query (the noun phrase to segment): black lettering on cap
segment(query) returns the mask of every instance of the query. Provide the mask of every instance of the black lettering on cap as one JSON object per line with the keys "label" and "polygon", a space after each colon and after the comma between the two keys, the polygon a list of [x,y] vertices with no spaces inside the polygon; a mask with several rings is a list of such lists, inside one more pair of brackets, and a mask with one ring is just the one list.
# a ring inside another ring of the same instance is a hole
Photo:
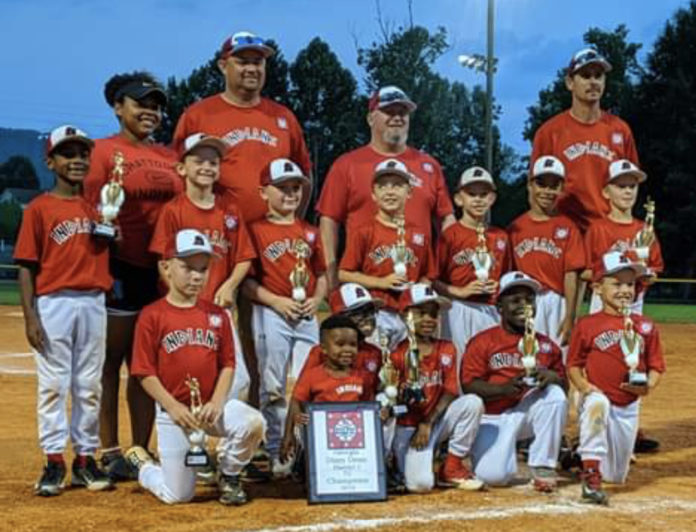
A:
{"label": "black lettering on cap", "polygon": [[547,159],[544,164],[545,169],[546,168],[549,168],[554,166],[554,160],[552,159]]}
{"label": "black lettering on cap", "polygon": [[66,127],[65,131],[65,135],[68,136],[75,136],[77,133],[75,128],[73,127]]}
{"label": "black lettering on cap", "polygon": [[627,161],[625,161],[622,165],[622,169],[625,170],[627,170],[631,168],[631,163]]}
{"label": "black lettering on cap", "polygon": [[205,242],[202,236],[198,235],[196,235],[194,239],[194,245],[197,246],[204,246],[205,244]]}
{"label": "black lettering on cap", "polygon": [[517,272],[514,277],[515,280],[524,279],[524,274]]}
{"label": "black lettering on cap", "polygon": [[293,172],[294,170],[292,163],[288,162],[286,162],[284,166],[284,172]]}
{"label": "black lettering on cap", "polygon": [[481,177],[483,174],[482,170],[477,168],[478,169],[475,169],[473,173],[473,177]]}
{"label": "black lettering on cap", "polygon": [[386,166],[388,168],[395,168],[397,166],[397,162],[392,160],[393,161],[389,161]]}
{"label": "black lettering on cap", "polygon": [[366,295],[365,290],[361,287],[356,287],[355,290],[355,294],[357,298],[362,298],[366,297]]}
{"label": "black lettering on cap", "polygon": [[430,288],[429,286],[425,288],[425,292],[424,290],[426,296],[433,296],[434,294],[434,293],[431,287]]}

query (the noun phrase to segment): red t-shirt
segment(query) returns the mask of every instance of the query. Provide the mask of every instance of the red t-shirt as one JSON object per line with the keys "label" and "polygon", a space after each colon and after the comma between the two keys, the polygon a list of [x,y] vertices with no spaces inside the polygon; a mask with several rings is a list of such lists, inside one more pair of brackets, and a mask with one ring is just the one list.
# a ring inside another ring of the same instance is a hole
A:
{"label": "red t-shirt", "polygon": [[201,299],[212,301],[218,288],[229,276],[237,263],[252,260],[256,255],[245,223],[234,204],[217,197],[212,208],[206,209],[196,206],[184,192],[164,206],[160,214],[150,245],[150,251],[161,256],[165,253],[170,243],[178,232],[183,229],[197,229],[206,235],[210,240],[217,257],[212,260],[207,284],[199,295]]}
{"label": "red t-shirt", "polygon": [[156,257],[147,250],[161,208],[177,194],[183,190],[183,182],[175,170],[177,159],[175,153],[163,146],[155,144],[135,144],[119,135],[115,135],[109,138],[96,140],[91,156],[90,171],[84,182],[84,196],[96,208],[101,202],[100,196],[102,187],[109,182],[113,165],[113,154],[119,150],[125,158],[123,184],[125,199],[116,222],[120,227],[122,238],[113,249],[113,254],[116,258],[139,267],[150,268],[156,264]]}
{"label": "red t-shirt", "polygon": [[[344,154],[335,161],[326,176],[317,207],[319,213],[345,225],[349,234],[368,221],[373,220],[378,209],[372,197],[374,168],[381,162],[391,157],[377,152],[369,145]],[[439,220],[454,212],[440,164],[426,153],[407,147],[405,152],[394,157],[403,162],[414,176],[412,181],[413,191],[406,204],[405,216],[408,221],[421,226],[427,234],[431,234],[431,218],[434,214]]]}
{"label": "red t-shirt", "polygon": [[[420,357],[419,371],[419,381],[424,391],[425,401],[417,405],[408,405],[408,412],[397,419],[398,425],[416,426],[427,418],[436,406],[443,394],[448,393],[455,396],[459,395],[456,371],[456,350],[452,342],[444,340],[434,340],[430,354]],[[408,371],[406,365],[406,355],[409,348],[409,341],[404,339],[390,356],[395,369],[399,371],[399,384],[401,389],[407,383]]]}
{"label": "red t-shirt", "polygon": [[[445,229],[439,239],[438,246],[439,279],[452,286],[463,287],[476,280],[472,259],[478,243],[476,230],[465,226],[460,223],[455,223]],[[492,265],[489,275],[489,279],[497,281],[508,267],[509,256],[508,243],[508,235],[504,230],[494,227],[488,227],[485,232],[487,249],[492,256]],[[472,296],[468,301],[483,303],[494,304],[498,294]]]}
{"label": "red t-shirt", "polygon": [[343,377],[334,377],[327,370],[324,364],[302,371],[295,385],[292,398],[301,402],[341,402],[368,401],[373,399],[369,375],[358,369],[352,369],[349,374]]}
{"label": "red t-shirt", "polygon": [[174,134],[173,145],[178,152],[187,136],[199,132],[219,137],[227,143],[229,148],[222,162],[220,185],[231,192],[245,219],[249,223],[261,219],[267,211],[267,206],[259,194],[261,176],[273,159],[287,158],[298,164],[308,176],[311,170],[311,164],[301,128],[294,114],[287,107],[263,97],[259,104],[253,107],[240,107],[226,101],[220,93],[195,103],[188,107],[180,118]]}
{"label": "red t-shirt", "polygon": [[[357,355],[353,367],[358,369],[368,374],[371,379],[371,385],[370,389],[374,394],[378,381],[378,374],[381,368],[382,362],[382,357],[381,352],[377,347],[366,342],[362,342],[359,346]],[[321,365],[325,362],[326,356],[320,345],[315,345],[310,350],[302,370],[304,372]]]}
{"label": "red t-shirt", "polygon": [[[366,275],[377,277],[385,277],[393,273],[394,265],[392,257],[392,252],[397,240],[397,229],[386,225],[377,219],[370,224],[364,225],[347,235],[346,248],[338,269],[353,272],[360,272]],[[407,265],[407,278],[409,282],[417,282],[424,277],[433,280],[436,276],[436,266],[432,251],[430,234],[407,222],[405,238],[408,256]],[[398,300],[401,292],[370,289],[372,296],[383,299],[387,308],[398,309]]]}
{"label": "red t-shirt", "polygon": [[[602,312],[581,317],[573,328],[568,355],[567,367],[576,367],[585,369],[587,380],[602,391],[614,405],[625,406],[635,401],[638,397],[620,388],[621,384],[626,381],[629,369],[624,360],[620,345],[621,333],[624,328],[624,320],[622,316],[616,316]],[[631,318],[634,324],[634,328],[644,340],[644,349],[640,356],[640,360],[637,371],[642,372],[656,371],[664,374],[665,366],[658,330],[650,319],[642,315],[632,314]]]}
{"label": "red t-shirt", "polygon": [[582,270],[586,267],[585,253],[581,236],[577,227],[568,217],[561,215],[542,221],[534,220],[529,213],[525,213],[512,222],[508,229],[514,266],[515,270],[521,271],[539,281],[544,287],[562,295],[564,291],[564,280],[566,272]]}
{"label": "red t-shirt", "polygon": [[551,118],[540,127],[535,135],[530,162],[531,166],[540,156],[551,155],[560,159],[565,166],[566,174],[564,193],[558,204],[559,211],[572,219],[584,233],[592,218],[603,218],[609,211],[608,201],[600,194],[608,179],[608,169],[611,162],[620,159],[628,159],[638,165],[638,156],[631,129],[622,119],[602,111],[601,119],[592,124],[584,124],[573,118],[568,110]]}
{"label": "red t-shirt", "polygon": [[[466,385],[477,379],[494,384],[502,384],[526,372],[522,364],[522,355],[518,349],[518,344],[523,335],[508,332],[500,326],[485,330],[474,336],[468,343],[461,368],[461,382]],[[539,343],[539,352],[537,356],[537,367],[555,371],[562,378],[566,378],[560,348],[547,336],[537,333],[536,336]],[[518,404],[526,392],[522,391],[518,395],[486,401],[485,406],[487,414],[499,414]]]}
{"label": "red t-shirt", "polygon": [[292,253],[295,240],[301,240],[310,247],[310,257],[306,260],[310,279],[307,288],[307,297],[311,297],[316,287],[317,278],[325,272],[326,264],[317,228],[304,221],[296,220],[289,225],[275,223],[263,218],[249,225],[249,229],[256,256],[250,273],[261,285],[275,294],[286,297],[292,297],[292,285],[290,281],[290,274],[298,261]]}
{"label": "red t-shirt", "polygon": [[219,373],[225,367],[235,368],[235,358],[230,321],[226,311],[211,303],[200,301],[193,307],[183,308],[174,306],[163,298],[145,307],[140,313],[135,328],[132,360],[130,370],[132,375],[141,377],[156,376],[168,392],[179,402],[190,405],[190,396],[186,380],[189,375],[199,380],[202,403],[208,402],[213,394]]}
{"label": "red t-shirt", "polygon": [[39,296],[62,290],[100,290],[105,292],[111,289],[112,281],[108,266],[108,246],[91,237],[92,224],[97,218],[96,210],[81,197],[61,198],[50,193],[44,193],[30,202],[24,211],[22,221],[14,251],[14,260],[38,263],[39,267],[36,279],[35,294]]}

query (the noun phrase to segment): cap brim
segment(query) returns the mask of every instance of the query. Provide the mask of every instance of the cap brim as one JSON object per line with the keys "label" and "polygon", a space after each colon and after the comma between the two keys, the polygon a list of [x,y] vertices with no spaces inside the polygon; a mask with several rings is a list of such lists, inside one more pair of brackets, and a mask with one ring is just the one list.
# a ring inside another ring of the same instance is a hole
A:
{"label": "cap brim", "polygon": [[451,308],[452,304],[450,300],[441,296],[437,296],[420,302],[411,304],[403,307],[402,311],[408,310],[407,309],[427,304],[428,303],[436,303],[441,310],[447,310]]}
{"label": "cap brim", "polygon": [[368,306],[373,305],[377,309],[382,309],[385,305],[385,301],[382,299],[373,297],[371,301],[364,301],[358,304],[353,305],[345,307],[344,312],[352,312]]}
{"label": "cap brim", "polygon": [[275,54],[275,50],[267,45],[253,44],[241,44],[234,47],[232,51],[227,55],[235,55],[242,51],[249,50],[257,51],[261,53],[265,58],[269,58]]}
{"label": "cap brim", "polygon": [[303,185],[310,186],[311,182],[308,177],[304,176],[305,175],[300,176],[294,175],[289,175],[287,176],[283,176],[269,181],[265,185],[273,185],[273,186],[277,185],[291,181],[300,181]]}
{"label": "cap brim", "polygon": [[479,183],[483,183],[488,185],[494,191],[498,190],[495,183],[490,181],[486,179],[478,179],[476,178],[463,183],[458,184],[455,191],[457,191],[463,188],[472,184]]}
{"label": "cap brim", "polygon": [[643,183],[647,178],[647,174],[640,170],[627,170],[629,171],[622,172],[614,176],[610,177],[608,182],[610,183],[615,180],[622,176],[629,175],[636,176],[638,180],[638,183]]}
{"label": "cap brim", "polygon": [[140,101],[148,96],[154,96],[160,100],[163,105],[166,105],[167,101],[168,101],[167,96],[163,89],[156,87],[141,87],[139,88],[135,88],[124,93],[125,96],[129,96],[137,101]]}
{"label": "cap brim", "polygon": [[506,285],[504,289],[499,292],[499,296],[503,295],[507,292],[516,287],[523,286],[529,288],[537,295],[541,289],[541,285],[536,281],[532,279],[521,279],[519,280],[513,281]]}
{"label": "cap brim", "polygon": [[50,148],[50,150],[46,153],[50,155],[54,151],[60,146],[69,142],[77,142],[88,146],[91,150],[94,146],[94,141],[86,136],[80,135],[74,135],[62,139]]}
{"label": "cap brim", "polygon": [[410,113],[414,112],[417,108],[417,104],[410,100],[393,100],[395,101],[383,102],[376,105],[375,109],[383,109],[390,106],[395,105],[401,105],[407,108]]}
{"label": "cap brim", "polygon": [[411,176],[408,174],[398,170],[389,168],[387,169],[383,169],[378,171],[374,173],[373,178],[373,182],[387,175],[392,175],[400,177],[406,181],[410,184],[411,182]]}
{"label": "cap brim", "polygon": [[598,58],[597,59],[593,59],[586,62],[581,65],[576,65],[570,73],[573,74],[577,73],[578,71],[587,66],[593,64],[598,64],[603,67],[605,73],[611,72],[613,67],[607,60]]}
{"label": "cap brim", "polygon": [[214,251],[208,252],[200,250],[191,250],[186,252],[176,253],[171,254],[168,258],[177,258],[181,259],[186,258],[197,255],[206,255],[212,258],[220,258],[220,256],[216,253]]}
{"label": "cap brim", "polygon": [[203,147],[209,147],[217,151],[222,159],[226,153],[228,148],[227,144],[223,141],[217,138],[213,137],[206,137],[198,142],[193,146],[187,150],[181,155],[180,160],[182,160],[189,154],[196,149]]}
{"label": "cap brim", "polygon": [[611,276],[625,270],[632,270],[638,277],[646,274],[647,269],[639,263],[631,263],[627,264],[623,264],[620,266],[607,271],[602,272],[596,276],[595,275],[594,281],[597,282],[602,280],[603,278]]}

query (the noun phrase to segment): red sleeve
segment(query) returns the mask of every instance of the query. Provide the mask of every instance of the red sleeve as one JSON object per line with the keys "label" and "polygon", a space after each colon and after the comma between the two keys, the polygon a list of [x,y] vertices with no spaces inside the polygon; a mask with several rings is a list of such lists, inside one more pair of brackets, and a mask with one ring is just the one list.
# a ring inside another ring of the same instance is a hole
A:
{"label": "red sleeve", "polygon": [[138,317],[135,328],[131,363],[129,368],[131,375],[138,376],[157,376],[157,357],[159,346],[159,340],[156,329],[156,317],[154,313],[148,310],[144,310]]}
{"label": "red sleeve", "polygon": [[112,162],[109,157],[107,151],[100,148],[102,142],[98,141],[98,143],[93,150],[91,154],[89,171],[83,182],[83,197],[92,205],[96,207],[100,204],[101,200],[100,196],[103,185],[108,181]]}
{"label": "red sleeve", "polygon": [[314,243],[314,251],[311,260],[312,270],[318,277],[326,272],[326,262],[320,235],[318,229],[315,234],[316,236]]}
{"label": "red sleeve", "polygon": [[43,234],[44,230],[40,213],[33,205],[29,205],[24,211],[14,251],[13,258],[17,261],[23,261],[40,262],[42,250]]}
{"label": "red sleeve", "polygon": [[580,232],[575,225],[570,227],[569,243],[564,256],[564,271],[568,272],[571,271],[581,270],[585,268],[587,263],[585,250]]}
{"label": "red sleeve", "polygon": [[552,346],[552,352],[551,354],[552,360],[549,366],[549,368],[557,373],[561,378],[565,380],[567,378],[566,373],[566,369],[563,363],[563,359],[561,349],[556,343],[549,339]]}
{"label": "red sleeve", "polygon": [[288,114],[292,129],[292,134],[291,138],[292,146],[291,160],[300,166],[307,176],[311,175],[312,166],[308,150],[304,138],[302,129],[296,117],[290,111]]}
{"label": "red sleeve", "polygon": [[314,345],[310,350],[303,366],[298,377],[298,381],[304,373],[322,364],[322,351],[320,345]]}
{"label": "red sleeve", "polygon": [[449,256],[449,242],[444,233],[439,236],[437,247],[437,257],[438,278],[443,281],[447,267]]}
{"label": "red sleeve", "polygon": [[587,356],[589,348],[585,339],[585,328],[583,322],[580,322],[572,329],[566,364],[568,368],[575,367],[584,368],[586,364]]}
{"label": "red sleeve", "polygon": [[657,327],[653,324],[652,330],[645,343],[646,361],[646,365],[648,370],[656,371],[660,373],[664,373],[666,369],[665,361],[663,356],[662,347]]}
{"label": "red sleeve", "polygon": [[535,134],[532,146],[532,151],[530,157],[530,166],[529,173],[531,176],[532,169],[535,162],[538,158],[544,155],[554,155],[552,152],[552,146],[549,138],[546,132],[545,124],[542,124]]}
{"label": "red sleeve", "polygon": [[376,379],[374,375],[366,371],[361,372],[363,379],[363,392],[360,399],[363,401],[370,401],[374,400],[375,395],[376,383]]}
{"label": "red sleeve", "polygon": [[584,237],[584,248],[585,256],[587,267],[591,269],[596,261],[594,249],[597,245],[596,241],[597,239],[597,231],[596,226],[590,225]]}
{"label": "red sleeve", "polygon": [[179,119],[173,135],[171,148],[177,153],[179,153],[186,138],[192,133],[190,125],[189,113],[186,109]]}
{"label": "red sleeve", "polygon": [[322,216],[326,216],[337,222],[344,223],[347,217],[348,203],[348,185],[349,181],[348,176],[344,169],[343,159],[338,159],[331,167],[325,178],[319,199],[316,209]]}
{"label": "red sleeve", "polygon": [[312,387],[311,376],[314,372],[309,370],[307,371],[303,371],[299,376],[295,384],[292,394],[292,398],[301,402],[306,402],[311,400],[311,389]]}
{"label": "red sleeve", "polygon": [[503,231],[503,236],[505,240],[505,248],[502,263],[500,275],[502,278],[502,275],[511,270],[513,261],[512,254],[511,246],[512,246],[510,239],[507,232]]}
{"label": "red sleeve", "polygon": [[648,265],[654,273],[659,274],[664,270],[664,264],[659,241],[658,242],[657,237],[651,247],[648,259]]}
{"label": "red sleeve", "polygon": [[477,379],[481,379],[485,380],[489,373],[488,364],[488,355],[486,341],[480,336],[474,338],[467,346],[463,357],[463,361],[461,367],[461,383],[468,384]]}
{"label": "red sleeve", "polygon": [[234,345],[231,322],[231,316],[226,310],[222,310],[223,316],[220,340],[222,344],[220,348],[218,364],[218,368],[220,369],[228,367],[234,370],[236,365]]}
{"label": "red sleeve", "polygon": [[339,265],[339,270],[352,271],[362,271],[362,265],[365,255],[364,243],[366,242],[366,233],[361,229],[359,229],[347,235],[344,253]]}
{"label": "red sleeve", "polygon": [[430,281],[437,279],[438,275],[438,267],[433,250],[432,242],[429,237],[426,240],[427,249],[426,252],[426,262],[421,269],[421,276],[427,277]]}
{"label": "red sleeve", "polygon": [[446,392],[457,397],[459,394],[459,386],[457,380],[456,361],[457,359],[455,346],[450,342],[445,342],[441,351],[441,355],[449,356],[450,364],[445,364],[441,363],[441,367],[443,368],[443,387]]}
{"label": "red sleeve", "polygon": [[157,221],[149,247],[149,251],[161,257],[165,254],[168,246],[179,229],[175,214],[170,206],[171,203],[164,206],[158,217]]}
{"label": "red sleeve", "polygon": [[441,220],[446,216],[454,213],[454,211],[442,170],[441,166],[436,160],[434,166],[436,170],[436,204],[435,211],[439,220]]}

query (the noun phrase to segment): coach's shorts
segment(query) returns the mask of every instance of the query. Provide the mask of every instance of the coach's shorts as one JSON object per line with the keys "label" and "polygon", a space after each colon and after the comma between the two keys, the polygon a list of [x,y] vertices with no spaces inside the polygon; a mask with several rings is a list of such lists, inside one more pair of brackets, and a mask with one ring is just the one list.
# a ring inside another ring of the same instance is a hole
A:
{"label": "coach's shorts", "polygon": [[107,300],[107,310],[110,315],[129,315],[138,313],[143,307],[157,300],[160,296],[158,286],[159,274],[156,266],[151,268],[145,268],[137,266],[112,258],[110,262],[110,272],[114,280],[113,288]]}

